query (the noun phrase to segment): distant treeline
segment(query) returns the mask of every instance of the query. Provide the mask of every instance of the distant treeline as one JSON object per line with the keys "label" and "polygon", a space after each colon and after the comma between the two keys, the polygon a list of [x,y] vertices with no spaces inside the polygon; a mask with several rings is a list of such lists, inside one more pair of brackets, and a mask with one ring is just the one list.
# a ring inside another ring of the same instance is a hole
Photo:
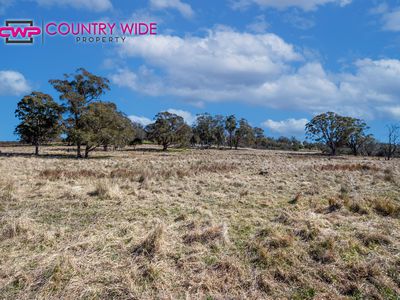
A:
{"label": "distant treeline", "polygon": [[388,139],[386,143],[380,143],[371,135],[367,133],[369,128],[363,120],[342,116],[332,112],[323,113],[315,117],[306,125],[305,130],[308,140],[303,142],[293,137],[289,138],[285,137],[275,138],[267,137],[263,129],[258,127],[252,127],[246,119],[238,119],[233,115],[228,116],[204,114],[198,115],[194,124],[190,127],[181,116],[168,112],[161,112],[156,115],[153,123],[145,127],[131,121],[126,115],[119,111],[114,103],[101,101],[101,98],[109,88],[109,79],[95,75],[80,67],[74,74],[66,74],[63,79],[50,80],[49,82],[59,94],[61,103],[57,103],[50,95],[39,92],[33,92],[22,99],[18,104],[15,114],[20,122],[15,131],[21,141],[35,146],[35,152],[38,156],[40,145],[54,141],[62,141],[75,146],[77,150],[77,157],[88,157],[93,150],[102,147],[106,150],[113,148],[122,148],[128,145],[135,145],[148,141],[162,145],[165,151],[171,146],[204,148],[235,149],[242,147],[279,150],[318,150],[334,155],[340,153],[358,155],[380,155],[390,159],[399,154],[400,127],[396,125],[388,125]]}

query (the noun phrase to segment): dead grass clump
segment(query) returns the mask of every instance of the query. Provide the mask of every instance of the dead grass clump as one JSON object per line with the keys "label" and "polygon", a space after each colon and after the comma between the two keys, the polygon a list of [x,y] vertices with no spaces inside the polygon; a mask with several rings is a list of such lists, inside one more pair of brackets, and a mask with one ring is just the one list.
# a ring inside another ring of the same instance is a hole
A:
{"label": "dead grass clump", "polygon": [[282,211],[275,219],[274,217],[274,222],[277,222],[286,225],[293,225],[296,221],[295,217],[289,213],[285,211]]}
{"label": "dead grass clump", "polygon": [[133,247],[132,252],[132,254],[137,256],[141,255],[152,258],[158,255],[162,252],[163,240],[163,238],[165,230],[164,226],[162,224],[158,224],[153,231],[149,233],[145,239],[137,245]]}
{"label": "dead grass clump", "polygon": [[44,295],[48,295],[43,298],[52,298],[49,296],[63,290],[69,283],[71,279],[77,274],[77,267],[72,263],[72,259],[70,257],[63,255],[59,255],[52,260],[45,268],[39,271],[36,277],[34,283],[30,287],[33,291],[37,291]]}
{"label": "dead grass clump", "polygon": [[232,276],[238,277],[242,277],[243,275],[243,270],[238,266],[237,265],[234,260],[227,259],[223,259],[223,260],[217,262],[212,265],[211,268],[215,271],[224,275],[228,274]]}
{"label": "dead grass clump", "polygon": [[138,172],[130,169],[124,168],[120,168],[111,171],[109,177],[112,178],[118,178],[131,179],[135,178],[139,175]]}
{"label": "dead grass clump", "polygon": [[293,235],[289,232],[283,231],[284,230],[279,230],[279,228],[267,228],[260,230],[255,236],[256,243],[270,250],[273,250],[281,248],[287,248],[293,245],[294,239]]}
{"label": "dead grass clump", "polygon": [[299,282],[299,279],[296,273],[285,270],[279,267],[272,271],[273,277],[275,281],[284,283],[289,284],[294,284]]}
{"label": "dead grass clump", "polygon": [[14,199],[14,195],[15,187],[12,181],[8,181],[8,182],[1,183],[0,188],[0,200],[4,201],[5,202],[13,201]]}
{"label": "dead grass clump", "polygon": [[310,257],[314,260],[321,263],[326,264],[327,264],[331,263],[335,261],[334,241],[332,238],[328,238],[328,239],[318,242],[311,246],[311,248],[309,252]]}
{"label": "dead grass clump", "polygon": [[388,168],[384,170],[384,178],[383,176],[384,181],[392,183],[396,183],[395,175],[393,170],[389,168]]}
{"label": "dead grass clump", "polygon": [[300,237],[300,239],[307,242],[310,241],[315,240],[320,234],[320,230],[316,227],[309,223],[306,224],[306,225],[298,229],[296,229],[294,230],[294,234],[299,237]]}
{"label": "dead grass clump", "polygon": [[330,197],[329,199],[328,197],[328,212],[333,212],[341,209],[343,205],[339,200],[334,197]]}
{"label": "dead grass clump", "polygon": [[391,200],[387,198],[381,198],[375,200],[373,206],[376,212],[381,215],[387,217],[387,216],[394,217],[399,217],[400,215],[400,206],[396,204]]}
{"label": "dead grass clump", "polygon": [[259,274],[256,279],[257,288],[261,291],[269,295],[276,293],[280,288],[280,287],[279,283],[274,280],[273,276],[268,272],[264,272],[266,273]]}
{"label": "dead grass clump", "polygon": [[28,218],[22,217],[18,217],[20,218],[13,219],[9,218],[8,220],[3,221],[1,225],[2,229],[0,237],[0,241],[2,240],[11,239],[20,236],[25,236],[29,235],[30,232],[34,230],[35,226],[35,225],[34,221]]}
{"label": "dead grass clump", "polygon": [[378,166],[357,163],[359,164],[329,164],[321,166],[321,170],[324,171],[374,171],[376,172],[381,170],[377,167]]}
{"label": "dead grass clump", "polygon": [[110,183],[106,181],[100,181],[96,183],[96,185],[95,190],[89,193],[90,196],[94,197],[98,197],[98,198],[103,200],[110,199],[116,199],[120,198],[121,194],[121,191],[119,187],[116,183]]}
{"label": "dead grass clump", "polygon": [[348,202],[350,200],[350,196],[351,188],[347,185],[342,185],[340,189],[340,191],[339,198],[345,202]]}
{"label": "dead grass clump", "polygon": [[361,232],[363,233],[359,233],[357,237],[358,237],[363,244],[368,247],[371,246],[375,245],[379,245],[382,246],[391,244],[391,241],[387,236],[377,232]]}
{"label": "dead grass clump", "polygon": [[359,201],[352,199],[354,200],[350,200],[345,204],[349,211],[350,211],[356,214],[363,215],[367,215],[369,212],[366,206],[364,205],[365,203]]}
{"label": "dead grass clump", "polygon": [[229,293],[229,289],[234,286],[239,287],[244,285],[245,276],[245,272],[242,268],[237,259],[233,258],[222,258],[220,261],[217,257],[217,261],[209,266],[207,270],[207,286],[217,290],[224,294]]}
{"label": "dead grass clump", "polygon": [[295,197],[291,200],[290,199],[289,204],[297,204],[300,199],[301,199],[302,195],[302,193],[300,192],[298,193],[297,193]]}
{"label": "dead grass clump", "polygon": [[346,280],[341,283],[340,291],[342,295],[349,296],[356,299],[360,299],[362,294],[359,286],[357,283]]}
{"label": "dead grass clump", "polygon": [[220,241],[225,242],[228,240],[227,233],[227,228],[225,224],[214,226],[204,229],[206,230],[200,231],[196,231],[188,234],[183,237],[184,242],[191,244],[189,243],[199,242],[204,244],[207,243],[215,241]]}
{"label": "dead grass clump", "polygon": [[347,276],[349,280],[356,281],[362,279],[371,279],[379,276],[381,272],[377,263],[372,263],[370,262],[366,263],[358,262],[349,266],[348,267],[349,271]]}
{"label": "dead grass clump", "polygon": [[267,243],[267,244],[270,249],[274,249],[285,248],[292,246],[294,240],[292,235],[290,234],[285,234],[283,235],[279,235],[272,237],[271,236]]}
{"label": "dead grass clump", "polygon": [[52,169],[44,169],[46,170],[42,170],[39,174],[39,177],[50,180],[59,180],[63,178],[71,179],[82,178],[102,178],[106,176],[102,173],[93,171],[93,170],[84,169],[71,171],[72,170]]}

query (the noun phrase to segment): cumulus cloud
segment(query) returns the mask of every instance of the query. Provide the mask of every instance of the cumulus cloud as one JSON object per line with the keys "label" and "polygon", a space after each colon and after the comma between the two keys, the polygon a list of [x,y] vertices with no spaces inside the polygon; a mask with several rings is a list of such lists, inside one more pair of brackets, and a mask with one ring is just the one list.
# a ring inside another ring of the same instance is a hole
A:
{"label": "cumulus cloud", "polygon": [[39,5],[46,6],[56,6],[54,5],[63,6],[69,6],[78,9],[84,9],[93,11],[97,12],[101,12],[106,11],[112,9],[112,4],[110,0],[36,0]]}
{"label": "cumulus cloud", "polygon": [[[298,61],[302,59],[301,55],[295,51],[293,46],[285,42],[275,34],[258,34],[240,33],[224,28],[219,28],[208,33],[205,37],[189,37],[183,38],[169,35],[147,36],[136,38],[127,38],[126,42],[120,46],[119,52],[124,57],[138,57],[143,59],[148,65],[135,71],[119,70],[117,74],[112,77],[117,84],[128,86],[136,90],[140,90],[154,94],[168,93],[198,99],[217,100],[231,96],[232,92],[248,87],[257,87],[267,79],[271,79],[287,71],[289,67],[288,62]],[[160,69],[167,75],[160,79],[154,69]]]}
{"label": "cumulus cloud", "polygon": [[185,3],[180,0],[150,0],[150,4],[152,8],[157,9],[168,9],[168,8],[177,10],[186,18],[191,18],[194,16],[194,12],[192,8],[189,4]]}
{"label": "cumulus cloud", "polygon": [[150,119],[146,117],[142,116],[130,115],[129,118],[132,122],[138,123],[144,126],[146,126],[154,122]]}
{"label": "cumulus cloud", "polygon": [[10,70],[3,70],[5,71],[0,71],[0,96],[5,95],[21,95],[25,93],[31,92],[31,88],[29,84],[25,78],[24,75],[18,72]]}
{"label": "cumulus cloud", "polygon": [[270,7],[278,9],[285,9],[291,7],[296,7],[304,10],[305,11],[310,11],[318,8],[316,7],[331,3],[339,5],[343,7],[351,3],[353,0],[231,0],[232,7],[235,9],[242,9],[247,7],[253,4],[259,5],[261,7]]}
{"label": "cumulus cloud", "polygon": [[382,107],[392,107],[399,105],[400,83],[400,59],[384,59],[378,60],[366,59],[355,61],[351,72],[343,73],[333,73],[326,71],[319,61],[306,61],[302,54],[295,50],[294,46],[286,42],[278,36],[270,33],[262,34],[240,33],[227,28],[218,28],[201,37],[182,37],[167,35],[161,35],[150,37],[139,37],[140,41],[131,39],[119,47],[119,53],[124,60],[130,57],[142,59],[143,65],[136,69],[126,68],[117,70],[111,77],[114,83],[142,93],[154,96],[166,95],[178,97],[191,103],[206,102],[235,101],[279,109],[296,110],[313,114],[329,110],[358,117],[371,118],[383,115]]}
{"label": "cumulus cloud", "polygon": [[295,136],[304,134],[305,126],[308,122],[309,121],[306,119],[294,119],[293,118],[289,119],[280,121],[275,121],[270,119],[262,123],[263,126],[267,128],[272,132],[284,135],[295,135]]}
{"label": "cumulus cloud", "polygon": [[195,122],[196,118],[196,116],[192,115],[190,112],[182,110],[176,109],[168,109],[167,111],[170,113],[175,114],[182,117],[187,124],[191,125]]}

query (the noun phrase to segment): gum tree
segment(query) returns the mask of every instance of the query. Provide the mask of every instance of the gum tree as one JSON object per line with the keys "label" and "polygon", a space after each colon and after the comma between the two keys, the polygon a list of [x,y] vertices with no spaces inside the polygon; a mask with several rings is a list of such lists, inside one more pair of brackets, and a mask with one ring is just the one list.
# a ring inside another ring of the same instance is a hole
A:
{"label": "gum tree", "polygon": [[166,151],[171,144],[179,143],[183,144],[188,143],[190,138],[191,132],[191,128],[186,124],[181,116],[167,112],[162,112],[157,114],[155,118],[155,122],[151,124],[146,127],[146,131],[149,139],[157,142],[158,144],[163,146],[163,151]]}
{"label": "gum tree", "polygon": [[82,136],[81,134],[82,141],[85,145],[85,158],[89,158],[89,153],[93,151],[100,146],[106,146],[113,145],[117,147],[122,147],[128,144],[134,137],[135,131],[132,123],[125,115],[118,111],[116,105],[110,102],[94,102],[89,104],[82,116]]}
{"label": "gum tree", "polygon": [[350,136],[354,129],[354,119],[349,117],[344,117],[337,114],[333,112],[328,112],[315,116],[306,126],[306,132],[307,136],[317,142],[324,143],[330,150],[330,154],[333,156],[337,154],[337,149],[342,146],[347,144]]}
{"label": "gum tree", "polygon": [[243,144],[245,146],[249,146],[253,145],[255,138],[253,129],[246,119],[242,118],[239,122],[239,126],[236,130],[234,136],[234,142],[235,150],[237,150],[239,146],[239,145]]}
{"label": "gum tree", "polygon": [[371,135],[367,135],[366,132],[369,128],[366,123],[362,120],[358,119],[352,119],[352,131],[349,136],[348,142],[347,143],[351,150],[353,154],[353,155],[357,156],[360,153],[363,146],[371,137]]}
{"label": "gum tree", "polygon": [[237,121],[235,116],[233,115],[229,115],[231,116],[226,117],[225,122],[225,129],[228,133],[228,143],[231,149],[232,149],[234,142],[234,135],[237,125]]}
{"label": "gum tree", "polygon": [[77,157],[82,157],[81,152],[81,147],[84,133],[83,128],[82,117],[87,109],[89,104],[94,101],[98,100],[100,96],[104,94],[106,90],[109,90],[109,80],[103,77],[96,76],[83,68],[79,68],[75,74],[68,74],[64,75],[64,79],[57,79],[48,81],[60,94],[60,98],[64,103],[67,111],[69,115],[65,121],[65,127],[68,139],[77,145]]}
{"label": "gum tree", "polygon": [[32,92],[31,94],[26,96],[17,104],[17,108],[14,115],[22,122],[16,127],[15,132],[19,136],[22,141],[29,143],[35,146],[35,155],[39,155],[39,149],[40,145],[53,139],[60,134],[61,124],[61,120],[63,109],[61,106],[56,103],[50,95],[39,92]]}

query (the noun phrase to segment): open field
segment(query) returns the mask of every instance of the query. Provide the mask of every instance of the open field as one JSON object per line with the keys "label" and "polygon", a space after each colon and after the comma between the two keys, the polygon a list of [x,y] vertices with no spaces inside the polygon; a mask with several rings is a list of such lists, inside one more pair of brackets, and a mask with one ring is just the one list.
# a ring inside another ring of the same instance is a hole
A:
{"label": "open field", "polygon": [[6,156],[3,152],[30,153],[32,148],[1,148],[0,163],[0,299],[246,299],[400,299],[400,160],[389,162],[375,158],[340,157],[333,159],[313,154],[247,150],[232,151],[204,150],[171,151],[167,153],[148,151],[95,152],[92,159],[78,160],[67,156],[55,157],[57,153],[67,155],[64,148],[45,148],[43,153],[52,154],[41,158],[19,155]]}

